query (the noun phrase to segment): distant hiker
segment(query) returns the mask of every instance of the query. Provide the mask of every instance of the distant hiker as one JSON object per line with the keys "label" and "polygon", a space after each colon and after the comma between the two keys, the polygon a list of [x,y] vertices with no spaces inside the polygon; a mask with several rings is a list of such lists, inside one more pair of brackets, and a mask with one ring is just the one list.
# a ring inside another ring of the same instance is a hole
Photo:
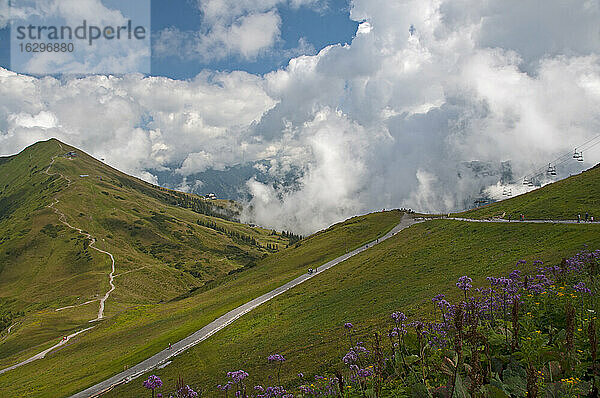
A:
{"label": "distant hiker", "polygon": [[591,222],[593,223],[594,222],[594,218],[595,217],[591,216],[590,221]]}
{"label": "distant hiker", "polygon": [[524,221],[524,216],[521,212],[520,217],[520,221]]}
{"label": "distant hiker", "polygon": [[168,348],[170,351],[172,349],[172,345],[169,341]]}
{"label": "distant hiker", "polygon": [[581,221],[581,214],[578,214],[577,219],[577,223],[580,223]]}
{"label": "distant hiker", "polygon": [[589,213],[587,211],[585,214],[585,222],[588,222],[589,217]]}
{"label": "distant hiker", "polygon": [[510,222],[512,217],[512,214],[509,214],[508,217],[508,222]]}

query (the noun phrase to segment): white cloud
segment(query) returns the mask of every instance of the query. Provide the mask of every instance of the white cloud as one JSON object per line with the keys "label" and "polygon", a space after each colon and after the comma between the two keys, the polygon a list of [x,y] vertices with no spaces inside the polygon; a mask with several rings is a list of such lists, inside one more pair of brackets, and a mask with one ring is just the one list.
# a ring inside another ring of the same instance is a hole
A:
{"label": "white cloud", "polygon": [[[285,68],[259,77],[244,72],[202,73],[190,81],[177,81],[156,77],[128,76],[57,80],[52,78],[37,79],[0,70],[0,152],[13,153],[37,139],[54,135],[108,159],[111,164],[151,180],[144,172],[149,168],[176,167],[184,178],[211,167],[221,169],[244,160],[265,160],[261,171],[279,181],[290,173],[297,173],[297,188],[284,184],[263,184],[253,179],[246,184],[253,195],[251,217],[266,225],[306,233],[352,215],[381,208],[410,207],[424,211],[446,211],[463,208],[485,189],[492,195],[501,195],[501,162],[511,160],[515,180],[600,132],[600,50],[594,32],[597,28],[598,7],[591,1],[572,1],[561,25],[556,22],[564,3],[559,0],[524,6],[521,12],[513,2],[464,0],[419,0],[391,2],[354,0],[350,15],[363,26],[350,45],[330,46],[313,55],[302,55],[292,59]],[[268,26],[277,27],[230,51],[249,56],[269,47],[270,38],[278,33],[276,1],[216,1],[205,2],[205,16],[227,33],[239,28],[238,38],[249,15],[264,18]],[[600,150],[586,152],[584,165],[576,162],[561,171],[562,175],[600,161]],[[191,189],[195,181],[185,178],[180,188]],[[260,25],[248,21],[248,33]],[[541,31],[532,31],[530,25],[538,24]],[[183,43],[175,38],[173,46]]]}
{"label": "white cloud", "polygon": [[212,166],[215,167],[214,160],[212,155],[204,151],[197,152],[191,153],[187,156],[182,165],[177,171],[184,175],[201,172]]}
{"label": "white cloud", "polygon": [[33,115],[25,113],[13,114],[9,114],[7,118],[9,122],[13,122],[15,127],[33,128],[37,128],[46,129],[57,127],[57,120],[54,114],[50,112],[44,111],[40,111],[37,115]]}
{"label": "white cloud", "polygon": [[[326,5],[322,0],[203,0],[198,2],[198,7],[202,15],[202,31],[182,31],[176,28],[166,28],[158,33],[154,43],[154,55],[163,57],[174,56],[185,59],[194,59],[203,62],[208,62],[229,57],[239,57],[246,60],[254,60],[257,56],[270,52],[280,40],[281,30],[281,18],[277,9],[278,5],[286,5],[293,8],[308,7],[319,9]],[[291,51],[308,55],[313,52],[312,46],[305,44],[306,39],[302,39],[297,48]]]}
{"label": "white cloud", "polygon": [[148,168],[159,168],[184,161],[189,153],[219,153],[211,166],[235,160],[241,150],[236,148],[242,130],[258,120],[275,102],[264,92],[260,78],[241,72],[226,74],[205,73],[190,81],[179,81],[166,78],[131,75],[122,77],[92,76],[61,81],[51,77],[39,79],[0,69],[0,155],[11,154],[38,140],[54,136],[91,153],[123,171],[151,180],[143,171]]}
{"label": "white cloud", "polygon": [[[127,73],[137,71],[150,72],[150,31],[143,40],[95,40],[91,46],[87,40],[74,40],[74,51],[26,53],[12,51],[11,63],[19,72],[43,75],[63,73],[89,74],[94,73]],[[119,9],[109,8],[100,0],[21,0],[13,3],[8,14],[12,22],[19,25],[68,26],[75,30],[83,27],[84,21],[87,27],[95,26],[99,29],[108,26],[125,26],[130,18],[135,26],[142,26],[148,31],[150,23],[150,0],[145,3],[139,2],[136,11],[125,16]],[[0,26],[7,22],[6,18],[0,17]],[[91,34],[85,32],[88,39]],[[0,4],[0,15],[3,10]]]}
{"label": "white cloud", "polygon": [[230,56],[238,56],[245,59],[253,59],[263,52],[269,49],[279,40],[281,19],[276,11],[268,11],[263,13],[256,13],[242,16],[230,25],[215,24],[209,33],[191,32],[183,32],[175,28],[168,28],[160,32],[154,44],[154,51],[159,56],[175,56],[187,59],[196,59],[206,62],[213,60],[218,60]]}
{"label": "white cloud", "polygon": [[279,28],[281,20],[277,13],[273,11],[259,14],[252,14],[242,17],[239,22],[233,25],[227,33],[226,39],[224,41],[227,45],[227,47],[233,49],[238,52],[245,58],[251,58],[257,55],[261,50],[271,47],[277,39],[280,32]]}

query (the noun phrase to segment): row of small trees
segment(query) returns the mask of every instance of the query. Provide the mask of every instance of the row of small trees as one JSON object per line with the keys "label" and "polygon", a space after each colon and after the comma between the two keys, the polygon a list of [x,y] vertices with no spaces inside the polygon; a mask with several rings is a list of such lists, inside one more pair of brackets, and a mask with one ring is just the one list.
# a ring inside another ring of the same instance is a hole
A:
{"label": "row of small trees", "polygon": [[256,239],[249,235],[243,234],[236,231],[231,231],[227,229],[213,221],[209,220],[202,220],[198,219],[197,224],[214,230],[223,233],[229,237],[236,240],[258,247],[262,247]]}
{"label": "row of small trees", "polygon": [[[265,248],[270,251],[279,251],[279,245],[275,243],[266,243],[265,245],[261,245],[254,237],[235,231],[231,231],[211,220],[204,220],[198,219],[197,224],[207,228],[209,228],[222,233],[235,240],[239,241],[261,248]],[[294,244],[304,238],[300,235],[297,235],[287,231],[283,231],[280,235],[288,240],[287,246]],[[276,231],[272,229],[271,235],[278,235]]]}

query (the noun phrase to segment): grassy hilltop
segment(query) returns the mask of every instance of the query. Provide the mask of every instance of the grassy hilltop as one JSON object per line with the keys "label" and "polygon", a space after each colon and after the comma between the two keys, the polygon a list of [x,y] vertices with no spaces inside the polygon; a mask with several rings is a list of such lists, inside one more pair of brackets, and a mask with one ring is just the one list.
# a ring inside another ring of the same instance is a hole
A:
{"label": "grassy hilltop", "polygon": [[[216,385],[227,382],[226,372],[243,368],[251,375],[246,385],[272,384],[273,366],[266,359],[269,354],[279,353],[287,357],[281,383],[298,382],[297,373],[302,372],[311,380],[312,375],[328,373],[345,367],[341,360],[349,348],[343,324],[349,321],[359,326],[356,338],[370,339],[375,330],[385,330],[391,311],[402,310],[412,319],[431,318],[432,310],[431,298],[444,292],[448,299],[460,299],[460,293],[454,285],[461,275],[471,275],[475,286],[486,286],[486,276],[505,274],[513,270],[520,259],[528,262],[521,268],[525,271],[534,271],[533,262],[540,259],[549,265],[558,265],[562,258],[573,255],[587,245],[592,249],[600,248],[600,225],[528,224],[524,223],[496,224],[469,223],[446,220],[432,220],[412,227],[383,243],[341,264],[259,308],[174,360],[167,368],[152,372],[159,375],[167,385],[174,386],[179,376],[185,376],[185,382],[203,389],[207,396],[217,396]],[[484,218],[506,209],[517,209],[533,218],[566,219],[570,208],[600,209],[597,197],[591,194],[600,184],[600,176],[596,168],[583,174],[507,201],[463,214],[469,217]],[[120,386],[107,397],[137,397],[144,392],[140,382]]]}
{"label": "grassy hilltop", "polygon": [[[110,317],[133,305],[154,303],[171,300],[236,271],[253,266],[265,256],[289,243],[289,239],[267,230],[235,222],[236,205],[224,200],[209,201],[197,196],[166,190],[126,175],[69,146],[52,139],[32,146],[15,156],[0,158],[0,331],[5,331],[13,323],[12,333],[0,342],[0,364],[7,364],[41,349],[46,343],[77,328],[84,322],[94,318],[98,310],[98,300],[109,288],[108,277],[111,267],[109,257],[89,247],[90,240],[58,220],[64,214],[64,221],[91,234],[97,240],[96,247],[112,253],[116,260],[116,288],[106,303],[105,316]],[[89,302],[85,305],[58,312],[57,308]],[[76,157],[66,157],[66,152],[76,151]]]}
{"label": "grassy hilltop", "polygon": [[482,219],[492,217],[497,217],[505,214],[504,218],[511,216],[513,220],[518,220],[520,214],[524,214],[527,219],[544,219],[573,220],[577,218],[577,214],[584,215],[586,211],[600,221],[600,164],[586,171],[540,188],[525,194],[517,196],[464,212],[456,214],[460,216]]}
{"label": "grassy hilltop", "polygon": [[[381,212],[349,219],[287,247],[283,236],[225,219],[235,217],[235,205],[225,202],[214,203],[215,208],[199,208],[172,198],[183,194],[163,190],[122,174],[84,155],[75,159],[57,158],[56,169],[76,182],[67,188],[62,180],[37,173],[20,176],[23,181],[31,180],[38,187],[28,194],[38,197],[15,205],[15,197],[0,203],[10,209],[10,223],[0,222],[1,228],[30,228],[34,219],[41,226],[22,235],[16,234],[0,245],[0,254],[19,242],[62,246],[55,258],[18,260],[23,271],[35,266],[41,270],[27,272],[32,282],[45,267],[64,274],[67,255],[75,256],[85,248],[81,236],[67,229],[57,229],[52,240],[40,230],[47,224],[60,228],[55,212],[45,207],[58,197],[57,208],[67,215],[70,223],[83,228],[99,239],[98,246],[115,254],[117,269],[117,288],[107,303],[107,318],[95,327],[52,355],[0,376],[0,395],[34,397],[67,396],[103,380],[165,348],[168,343],[179,340],[230,310],[347,251],[386,233],[400,221],[400,211]],[[273,371],[265,357],[276,352],[286,356],[281,384],[289,383],[299,371],[310,377],[342,367],[341,358],[348,349],[342,324],[349,321],[358,325],[357,336],[366,337],[389,322],[389,313],[400,309],[412,318],[431,317],[431,298],[440,292],[460,298],[454,284],[459,276],[470,274],[476,287],[484,284],[486,276],[507,273],[522,259],[529,261],[525,267],[530,270],[535,259],[555,264],[588,244],[592,249],[600,248],[600,225],[466,223],[447,220],[432,220],[412,227],[266,303],[178,357],[166,368],[154,371],[171,387],[180,375],[190,384],[205,389],[205,396],[217,396],[216,384],[225,382],[226,371],[243,369],[250,373],[249,385],[268,383]],[[94,303],[55,314],[54,307],[79,302],[74,294],[64,297],[53,281],[47,288],[37,284],[40,297],[33,305],[26,292],[28,281],[20,277],[21,290],[11,285],[3,305],[25,313],[17,316],[17,328],[0,343],[0,364],[9,365],[48,346],[57,333],[82,328],[98,309]],[[596,168],[583,174],[512,199],[468,213],[469,217],[485,217],[501,211],[525,212],[529,218],[573,218],[567,215],[570,208],[583,208],[593,214],[597,201],[589,195],[600,183]],[[87,250],[92,258],[66,276],[87,281],[76,293],[81,301],[107,288],[108,261],[99,253]],[[138,397],[146,394],[139,378],[110,392],[107,397]],[[50,140],[37,167],[43,170],[53,157],[70,148]],[[14,158],[0,160],[0,170],[16,160],[26,163],[27,151],[38,148],[34,146]],[[210,221],[237,235],[202,226]],[[234,237],[242,235],[252,236],[258,245]],[[267,244],[279,243],[279,252],[265,249]],[[30,253],[43,253],[49,246],[38,246]],[[45,340],[32,331],[46,330]],[[33,217],[19,225],[19,217]],[[199,266],[196,255],[206,259]]]}
{"label": "grassy hilltop", "polygon": [[[268,230],[235,222],[236,205],[226,201],[207,201],[196,196],[165,190],[118,172],[76,149],[53,140],[31,146],[17,156],[1,159],[0,176],[21,174],[3,182],[1,227],[8,232],[0,247],[0,258],[8,259],[0,275],[2,310],[12,318],[6,323],[16,325],[0,342],[0,367],[9,366],[54,344],[60,336],[87,326],[98,310],[98,301],[57,312],[56,308],[90,301],[108,290],[109,257],[89,248],[84,237],[60,223],[57,214],[46,206],[60,200],[55,206],[71,225],[83,229],[98,239],[97,247],[112,252],[116,260],[115,290],[106,303],[105,320],[46,358],[0,376],[0,393],[29,396],[68,395],[105,378],[163,349],[167,343],[184,337],[231,309],[304,273],[309,267],[321,264],[387,232],[400,221],[402,213],[394,211],[353,218],[291,245],[288,238]],[[54,163],[48,173],[61,173],[64,177],[44,173],[54,157]],[[78,155],[71,159],[62,155],[74,150]],[[14,195],[26,197],[26,202],[16,201]]]}

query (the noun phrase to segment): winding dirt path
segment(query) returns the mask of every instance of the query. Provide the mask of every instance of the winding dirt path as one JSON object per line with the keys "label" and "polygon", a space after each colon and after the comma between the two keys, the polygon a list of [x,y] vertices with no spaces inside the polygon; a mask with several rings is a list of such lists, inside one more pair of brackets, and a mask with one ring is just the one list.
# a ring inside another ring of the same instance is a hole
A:
{"label": "winding dirt path", "polygon": [[164,350],[116,375],[70,397],[71,398],[82,398],[97,397],[119,385],[130,381],[156,368],[162,368],[168,365],[171,359],[198,344],[231,324],[244,315],[281,294],[327,270],[348,259],[388,239],[404,229],[422,221],[416,220],[406,214],[399,224],[385,235],[354,250],[315,268],[312,273],[305,273],[291,281],[244,304],[224,314],[187,337],[175,343],[171,347]]}
{"label": "winding dirt path", "polygon": [[56,312],[61,311],[67,309],[73,308],[85,305],[98,301],[98,299],[93,299],[79,304],[71,305],[55,309]]}
{"label": "winding dirt path", "polygon": [[9,335],[13,327],[17,325],[16,323],[12,323],[7,329],[6,335],[3,336],[0,340],[1,341],[5,340]]}
{"label": "winding dirt path", "polygon": [[[66,220],[66,215],[55,207],[60,202],[58,198],[54,198],[54,202],[47,206],[53,210],[58,216],[58,220],[67,227],[76,231],[90,241],[89,247],[110,257],[111,261],[111,271],[109,275],[109,282],[110,288],[99,301],[99,308],[97,317],[88,322],[94,322],[102,320],[104,316],[105,303],[115,288],[114,282],[115,274],[115,261],[114,256],[110,252],[100,249],[95,246],[96,240],[92,235],[84,231],[80,228],[70,225]],[[78,331],[68,336],[57,344],[21,362],[4,369],[0,370],[0,374],[45,357],[46,354],[66,343],[70,338],[93,328],[94,326]],[[56,158],[61,155],[52,156],[51,162],[44,172],[48,176],[58,175],[67,181],[67,189],[73,184],[72,180],[66,176],[60,173],[50,173],[50,168],[54,165]],[[65,309],[72,308],[98,301],[97,299],[88,301],[84,303],[59,308],[54,311],[60,311]],[[13,325],[11,325],[5,338],[8,336]],[[64,148],[59,144],[63,152]]]}
{"label": "winding dirt path", "polygon": [[[100,320],[104,318],[104,311],[105,303],[114,289],[115,289],[114,281],[115,273],[115,261],[114,257],[110,252],[100,249],[95,246],[96,240],[92,235],[84,231],[80,228],[73,226],[66,221],[66,215],[55,207],[60,201],[56,198],[54,198],[54,202],[47,207],[51,208],[57,214],[60,222],[71,229],[76,231],[90,241],[89,247],[101,253],[108,255],[111,260],[111,271],[109,275],[109,282],[110,288],[100,300],[98,314],[97,318],[89,321],[92,322]],[[69,188],[73,183],[71,179],[60,173],[50,173],[50,168],[54,165],[56,158],[61,155],[55,155],[52,159],[50,164],[44,173],[50,176],[58,175],[67,181],[67,188]],[[58,310],[75,307],[76,306],[66,306]],[[64,150],[61,144],[61,150]]]}

